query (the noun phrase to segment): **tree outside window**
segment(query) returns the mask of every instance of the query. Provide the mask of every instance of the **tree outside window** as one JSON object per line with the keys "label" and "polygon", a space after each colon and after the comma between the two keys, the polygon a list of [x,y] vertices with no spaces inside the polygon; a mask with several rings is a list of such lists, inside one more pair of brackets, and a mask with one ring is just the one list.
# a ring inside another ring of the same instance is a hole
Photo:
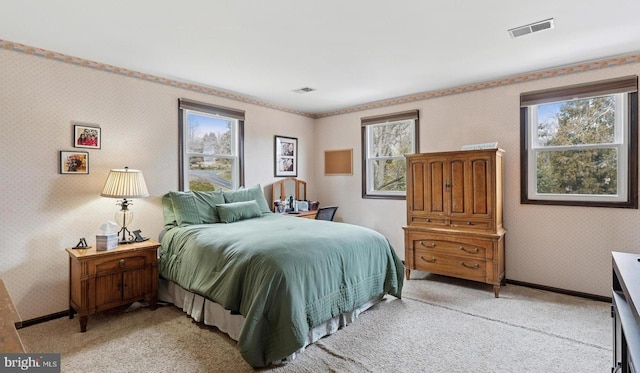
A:
{"label": "tree outside window", "polygon": [[244,113],[232,110],[184,100],[180,100],[180,177],[181,190],[208,191],[237,189],[242,183],[242,133]]}
{"label": "tree outside window", "polygon": [[407,112],[375,117],[362,118],[363,164],[363,198],[379,198],[402,199],[406,198],[406,165],[405,154],[416,153],[417,147],[418,110]]}
{"label": "tree outside window", "polygon": [[[554,101],[553,90],[523,94],[523,98],[541,102],[522,106],[521,113],[521,142],[525,149],[523,161],[521,202],[528,203],[614,207],[637,207],[637,93],[633,92],[633,86],[637,87],[637,79],[629,79],[624,87],[615,89],[611,95],[611,81],[595,82],[591,91],[583,85],[558,89],[559,97],[576,95],[582,97]],[[608,89],[601,89],[605,83]],[[603,90],[608,94],[600,94]]]}

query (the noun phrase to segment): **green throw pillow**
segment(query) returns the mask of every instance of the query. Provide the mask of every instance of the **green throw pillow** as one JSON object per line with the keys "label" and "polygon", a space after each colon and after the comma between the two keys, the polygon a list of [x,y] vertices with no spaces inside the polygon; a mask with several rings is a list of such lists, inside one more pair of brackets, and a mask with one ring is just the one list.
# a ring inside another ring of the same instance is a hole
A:
{"label": "green throw pillow", "polygon": [[176,219],[170,194],[166,193],[162,198],[163,217],[164,221],[164,230],[168,230],[178,225]]}
{"label": "green throw pillow", "polygon": [[185,192],[169,192],[171,198],[176,219],[178,226],[182,227],[195,224],[202,224],[202,221],[198,212],[196,201],[194,195],[191,191]]}
{"label": "green throw pillow", "polygon": [[250,201],[234,202],[230,203],[220,204],[216,206],[221,222],[226,223],[232,223],[238,221],[262,216],[262,213],[258,204],[254,199]]}
{"label": "green throw pillow", "polygon": [[255,200],[257,202],[261,212],[266,213],[270,213],[271,211],[265,197],[260,184],[258,184],[248,188],[222,192],[226,203],[240,202],[247,201]]}

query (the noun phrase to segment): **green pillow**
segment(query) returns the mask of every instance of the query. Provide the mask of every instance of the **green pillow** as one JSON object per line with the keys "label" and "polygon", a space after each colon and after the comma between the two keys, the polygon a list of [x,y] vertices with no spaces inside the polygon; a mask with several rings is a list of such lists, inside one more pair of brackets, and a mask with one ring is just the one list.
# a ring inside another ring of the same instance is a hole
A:
{"label": "green pillow", "polygon": [[176,192],[169,192],[171,198],[176,219],[178,226],[182,227],[194,224],[202,224],[202,221],[199,215],[194,195],[191,191],[183,192]]}
{"label": "green pillow", "polygon": [[176,219],[170,194],[166,193],[162,198],[163,217],[164,221],[164,230],[168,230],[178,225]]}
{"label": "green pillow", "polygon": [[270,213],[271,211],[265,197],[260,184],[245,189],[241,189],[223,192],[224,198],[226,203],[240,202],[247,201],[255,200],[257,202],[261,212],[266,213]]}
{"label": "green pillow", "polygon": [[219,223],[220,221],[216,206],[218,204],[224,204],[225,200],[221,189],[216,191],[193,191],[198,212],[201,220],[203,224]]}
{"label": "green pillow", "polygon": [[220,204],[216,206],[221,222],[226,223],[232,223],[238,221],[262,216],[262,213],[258,204],[254,199],[250,201],[234,202],[230,203]]}

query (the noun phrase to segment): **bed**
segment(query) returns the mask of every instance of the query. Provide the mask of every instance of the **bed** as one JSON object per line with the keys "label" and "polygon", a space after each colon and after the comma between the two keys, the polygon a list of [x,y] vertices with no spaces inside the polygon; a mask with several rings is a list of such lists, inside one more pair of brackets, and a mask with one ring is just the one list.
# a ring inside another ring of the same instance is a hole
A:
{"label": "bed", "polygon": [[171,192],[163,197],[165,229],[161,239],[159,270],[161,281],[160,299],[181,307],[197,321],[216,326],[237,341],[242,356],[253,367],[262,367],[292,359],[309,344],[351,322],[362,312],[388,294],[400,298],[403,284],[404,267],[386,238],[373,230],[349,224],[297,218],[271,213],[260,185],[250,188],[221,192]]}

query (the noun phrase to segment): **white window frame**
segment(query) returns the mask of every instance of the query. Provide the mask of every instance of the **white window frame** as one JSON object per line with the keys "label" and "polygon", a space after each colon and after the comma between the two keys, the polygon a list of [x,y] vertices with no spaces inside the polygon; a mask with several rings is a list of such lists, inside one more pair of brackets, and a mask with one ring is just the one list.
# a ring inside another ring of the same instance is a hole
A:
{"label": "white window frame", "polygon": [[[232,177],[231,184],[228,189],[237,189],[244,185],[243,164],[243,138],[244,112],[232,109],[182,99],[179,100],[180,122],[180,126],[179,131],[180,135],[179,158],[180,165],[179,170],[179,190],[184,191],[190,190],[190,168],[189,161],[191,156],[204,156],[216,158],[232,159]],[[189,138],[186,134],[190,131],[188,117],[190,114],[224,120],[231,122],[231,154],[203,153],[198,153],[188,152],[189,147],[187,143]]]}
{"label": "white window frame", "polygon": [[[636,75],[616,78],[524,93],[520,95],[520,131],[521,149],[520,171],[521,204],[532,204],[630,208],[638,209],[638,80]],[[617,191],[614,195],[537,193],[537,155],[544,152],[576,150],[588,150],[590,149],[615,149],[617,154]],[[544,146],[538,143],[538,109],[541,104],[561,103],[615,95],[614,139],[611,143],[589,144],[580,144],[561,146]]]}
{"label": "white window frame", "polygon": [[[528,143],[528,195],[530,199],[557,201],[621,202],[626,201],[628,194],[628,153],[629,149],[628,124],[628,110],[627,106],[628,96],[625,92],[608,96],[615,96],[614,140],[612,143],[586,144],[559,146],[545,146],[538,143],[538,136],[537,129],[538,119],[537,115],[539,105],[533,105],[529,107]],[[615,149],[617,154],[617,193],[613,195],[579,194],[565,194],[537,193],[537,153],[546,152],[576,150],[587,150],[589,149]],[[557,101],[561,103],[570,101]]]}
{"label": "white window frame", "polygon": [[411,123],[407,130],[410,132],[412,150],[409,154],[416,153],[418,148],[418,129],[419,125],[418,110],[374,117],[362,118],[362,145],[363,169],[362,198],[369,198],[392,199],[406,199],[406,190],[402,191],[392,191],[378,190],[374,189],[374,177],[373,166],[376,161],[395,160],[406,162],[405,154],[395,155],[391,156],[375,157],[372,155],[373,151],[373,130],[383,126],[396,125],[403,122]]}

